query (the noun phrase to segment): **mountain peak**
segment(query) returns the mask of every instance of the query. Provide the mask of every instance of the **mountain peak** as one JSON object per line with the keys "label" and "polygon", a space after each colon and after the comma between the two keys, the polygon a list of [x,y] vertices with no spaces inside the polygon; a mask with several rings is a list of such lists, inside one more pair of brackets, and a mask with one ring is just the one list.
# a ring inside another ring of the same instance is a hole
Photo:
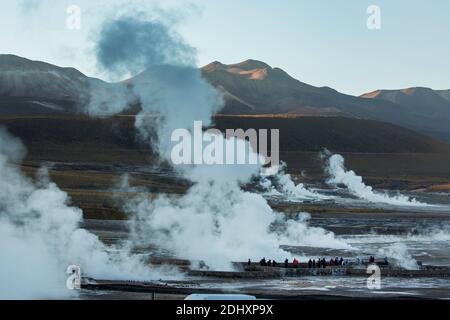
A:
{"label": "mountain peak", "polygon": [[72,67],[61,67],[44,62],[31,60],[26,58],[11,54],[0,54],[0,72],[59,72],[70,76],[82,78],[86,77],[83,73]]}
{"label": "mountain peak", "polygon": [[15,55],[9,54],[0,54],[0,95],[12,97],[34,97],[56,99],[67,100],[65,99],[73,100],[77,99],[86,87],[90,79],[76,69],[71,67],[67,68],[61,67],[40,61],[35,61]]}
{"label": "mountain peak", "polygon": [[202,70],[207,72],[209,71],[213,71],[221,69],[225,69],[227,66],[218,61],[215,61],[208,64],[201,68]]}
{"label": "mountain peak", "polygon": [[267,69],[271,70],[272,68],[267,64],[258,60],[248,59],[246,60],[238,63],[230,64],[224,64],[218,61],[215,61],[208,64],[201,68],[205,71],[228,70],[231,70],[250,71],[254,70]]}
{"label": "mountain peak", "polygon": [[271,69],[271,67],[267,64],[258,60],[248,59],[246,60],[236,64],[232,64],[228,66],[232,67],[236,67],[245,70],[250,71],[248,70],[263,69]]}
{"label": "mountain peak", "polygon": [[201,68],[201,69],[204,74],[222,73],[227,73],[231,75],[236,75],[244,79],[251,80],[258,80],[260,81],[274,78],[279,79],[284,79],[295,80],[287,73],[281,69],[276,67],[272,68],[271,66],[264,62],[257,60],[252,59],[248,59],[239,63],[231,64],[224,64],[218,61],[215,61]]}
{"label": "mountain peak", "polygon": [[403,93],[407,95],[412,95],[416,93],[431,93],[435,92],[430,88],[424,87],[409,87],[411,88],[407,88],[400,90]]}
{"label": "mountain peak", "polygon": [[430,88],[426,87],[408,87],[410,88],[396,89],[381,89],[377,90],[367,93],[361,95],[360,97],[367,98],[375,98],[380,97],[385,95],[389,95],[402,94],[410,96],[416,94],[424,94],[428,93],[429,94],[433,94],[439,91],[436,91]]}
{"label": "mountain peak", "polygon": [[6,69],[10,70],[23,68],[27,67],[28,68],[34,65],[40,65],[46,64],[42,62],[38,62],[15,55],[11,54],[0,54],[0,67],[2,70]]}

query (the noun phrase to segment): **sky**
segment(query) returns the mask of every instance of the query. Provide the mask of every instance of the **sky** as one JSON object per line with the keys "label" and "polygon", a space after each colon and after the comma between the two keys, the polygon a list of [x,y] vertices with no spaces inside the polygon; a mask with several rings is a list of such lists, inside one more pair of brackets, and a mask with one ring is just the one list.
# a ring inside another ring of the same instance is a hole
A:
{"label": "sky", "polygon": [[[198,50],[198,65],[202,66],[211,62],[235,63],[248,59],[261,60],[274,67],[279,67],[301,81],[317,86],[328,86],[347,94],[358,95],[378,89],[396,89],[417,86],[430,87],[434,89],[450,89],[450,0],[421,1],[417,0],[277,0],[163,0],[1,0],[0,5],[0,53],[17,55],[58,65],[75,67],[87,75],[110,80],[97,66],[94,52],[95,36],[103,21],[125,13],[142,11],[153,17],[166,20],[182,35],[189,44]],[[71,29],[66,26],[71,15],[66,10],[71,4],[81,8],[80,29]],[[380,29],[369,29],[367,8],[372,5],[380,7]]]}

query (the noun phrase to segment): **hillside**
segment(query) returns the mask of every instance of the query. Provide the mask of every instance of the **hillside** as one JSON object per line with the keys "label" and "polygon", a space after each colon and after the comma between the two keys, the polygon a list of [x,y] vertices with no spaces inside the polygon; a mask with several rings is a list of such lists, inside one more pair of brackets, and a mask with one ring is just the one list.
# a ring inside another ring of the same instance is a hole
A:
{"label": "hillside", "polygon": [[280,151],[320,152],[324,147],[334,152],[390,153],[450,153],[450,145],[408,129],[394,125],[377,121],[347,118],[331,117],[297,117],[293,118],[271,117],[253,117],[217,116],[216,121],[216,127],[222,130],[229,128],[279,129],[280,135]]}
{"label": "hillside", "polygon": [[0,114],[6,115],[11,114],[46,114],[71,113],[73,114],[78,112],[77,106],[88,99],[90,88],[102,89],[111,91],[114,90],[114,84],[109,84],[101,80],[88,77],[74,68],[65,68],[39,61],[34,61],[13,55],[0,55]]}
{"label": "hillside", "polygon": [[[240,63],[227,65],[216,61],[202,68],[203,76],[211,83],[223,92],[226,99],[226,105],[222,113],[229,114],[294,114],[312,116],[341,116],[375,120],[392,123],[416,130],[420,132],[450,141],[450,112],[449,91],[442,91],[434,95],[420,95],[420,99],[413,94],[414,105],[402,99],[384,99],[382,95],[371,94],[358,97],[343,94],[327,87],[315,87],[295,79],[281,69],[272,67],[263,62],[255,60],[247,60]],[[432,91],[431,88],[423,91]]]}
{"label": "hillside", "polygon": [[[284,118],[217,116],[215,120],[215,127],[222,130],[230,128],[280,129],[280,149],[281,153],[294,151],[299,152],[319,152],[323,148],[327,148],[334,152],[388,153],[450,153],[450,145],[406,129],[393,125],[375,121],[345,118],[321,117]],[[137,139],[134,127],[134,116],[121,116],[104,119],[92,119],[82,116],[58,115],[46,116],[22,116],[0,117],[0,125],[6,126],[12,133],[22,139],[32,152],[31,156],[41,160],[58,161],[107,161],[133,163],[132,156],[139,154],[145,149],[139,162],[142,163],[149,152],[147,143]]]}
{"label": "hillside", "polygon": [[[269,115],[276,114],[300,116],[341,117],[374,120],[391,123],[442,139],[450,141],[450,90],[435,91],[425,88],[415,88],[396,91],[381,90],[358,97],[343,94],[327,87],[315,87],[295,79],[280,68],[274,68],[263,62],[255,60],[247,60],[241,63],[226,65],[216,61],[200,69],[203,77],[224,93],[226,104],[220,114],[237,115]],[[63,68],[42,62],[34,61],[11,55],[0,55],[0,115],[32,115],[79,114],[83,105],[89,100],[93,87],[100,96],[113,95],[126,89],[134,78],[126,82],[108,83],[98,79],[90,78],[73,68]],[[135,114],[139,109],[138,104],[129,107],[124,114]]]}
{"label": "hillside", "polygon": [[225,93],[226,105],[222,112],[228,114],[275,114],[290,113],[314,115],[344,115],[351,116],[351,114],[343,112],[332,106],[331,99],[335,91],[329,88],[317,88],[301,82],[293,78],[280,68],[273,68],[263,62],[255,60],[247,60],[237,64],[225,65],[216,61],[202,68],[202,74],[212,84]]}
{"label": "hillside", "polygon": [[410,88],[397,90],[379,90],[362,95],[361,98],[371,99],[379,101],[388,101],[396,104],[402,107],[408,115],[423,119],[419,123],[415,123],[416,128],[431,135],[439,136],[448,140],[450,137],[448,130],[450,122],[450,90],[433,90],[429,88],[414,87]]}
{"label": "hillside", "polygon": [[41,98],[61,100],[74,100],[78,98],[83,91],[85,91],[88,84],[89,78],[74,68],[63,68],[39,61],[34,61],[12,55],[0,55],[0,96],[17,97],[26,97]]}

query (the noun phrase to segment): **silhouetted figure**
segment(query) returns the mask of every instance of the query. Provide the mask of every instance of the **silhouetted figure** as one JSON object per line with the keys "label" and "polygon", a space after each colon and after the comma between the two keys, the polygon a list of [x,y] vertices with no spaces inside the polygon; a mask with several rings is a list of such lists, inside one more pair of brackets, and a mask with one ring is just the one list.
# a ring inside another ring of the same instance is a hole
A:
{"label": "silhouetted figure", "polygon": [[335,264],[334,260],[331,258],[330,261],[329,265],[332,266],[336,265]]}
{"label": "silhouetted figure", "polygon": [[313,260],[309,259],[308,264],[308,268],[310,268],[311,270],[312,266],[312,261]]}
{"label": "silhouetted figure", "polygon": [[260,265],[262,266],[266,266],[267,265],[265,257],[260,260]]}
{"label": "silhouetted figure", "polygon": [[277,266],[277,264],[275,260],[272,261],[272,266],[275,267]]}
{"label": "silhouetted figure", "polygon": [[288,268],[289,260],[286,258],[284,262],[285,268]]}
{"label": "silhouetted figure", "polygon": [[299,263],[299,262],[295,257],[293,260],[293,264],[294,268],[297,268]]}
{"label": "silhouetted figure", "polygon": [[315,268],[316,266],[316,262],[314,258],[312,262],[312,267]]}
{"label": "silhouetted figure", "polygon": [[247,263],[249,267],[251,264],[251,259],[250,260],[249,258]]}
{"label": "silhouetted figure", "polygon": [[267,266],[271,267],[272,265],[272,261],[269,259],[267,263]]}
{"label": "silhouetted figure", "polygon": [[370,256],[369,262],[372,263],[376,262],[375,261],[375,258],[372,256]]}
{"label": "silhouetted figure", "polygon": [[326,268],[326,261],[324,257],[322,260],[322,267],[325,268]]}
{"label": "silhouetted figure", "polygon": [[388,259],[386,256],[384,259],[384,263],[385,265],[389,265]]}

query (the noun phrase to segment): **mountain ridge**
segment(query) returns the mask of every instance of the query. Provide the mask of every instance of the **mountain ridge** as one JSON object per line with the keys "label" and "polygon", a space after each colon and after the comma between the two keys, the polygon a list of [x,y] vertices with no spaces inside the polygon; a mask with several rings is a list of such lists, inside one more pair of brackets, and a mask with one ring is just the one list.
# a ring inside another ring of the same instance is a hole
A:
{"label": "mountain ridge", "polygon": [[[228,65],[216,61],[201,68],[204,78],[224,93],[226,104],[221,113],[228,114],[296,114],[302,116],[333,116],[369,119],[392,123],[443,139],[450,141],[450,90],[444,90],[436,91],[429,88],[411,88],[403,89],[399,93],[383,90],[379,90],[359,96],[348,95],[328,87],[316,87],[300,81],[290,76],[287,72],[257,60],[247,60],[242,62]],[[394,98],[400,95],[411,96],[413,101]],[[433,102],[432,107],[426,108],[428,99]]]}
{"label": "mountain ridge", "polygon": [[[250,59],[229,65],[215,61],[199,69],[203,77],[224,94],[225,106],[220,114],[269,115],[282,114],[304,116],[327,116],[368,119],[391,123],[442,139],[450,141],[450,90],[435,90],[420,87],[395,90],[377,90],[358,97],[338,92],[334,88],[313,86],[296,79],[283,70],[258,60]],[[74,105],[85,99],[89,88],[96,84],[100,89],[110,90],[119,84],[132,82],[134,77],[125,82],[111,83],[87,76],[74,68],[68,67],[60,67],[41,61],[35,61],[13,55],[0,55],[0,113],[12,114],[17,113],[76,113],[77,109]]]}

